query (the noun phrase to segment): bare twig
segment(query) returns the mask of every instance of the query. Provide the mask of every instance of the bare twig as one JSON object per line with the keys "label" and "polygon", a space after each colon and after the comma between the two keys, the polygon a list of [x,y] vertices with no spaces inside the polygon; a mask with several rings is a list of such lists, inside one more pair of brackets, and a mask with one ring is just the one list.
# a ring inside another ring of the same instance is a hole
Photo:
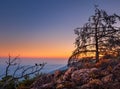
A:
{"label": "bare twig", "polygon": [[[19,62],[18,63],[19,56],[16,56],[16,57],[12,59],[10,55],[9,56],[9,57],[7,61],[6,62],[7,65],[5,70],[5,74],[1,75],[0,78],[7,78],[8,76],[8,79],[5,79],[4,83],[2,87],[3,88],[0,88],[1,89],[3,89],[8,85],[9,85],[11,81],[17,81],[23,78],[25,78],[25,76],[30,76],[36,73],[41,71],[45,65],[47,63],[37,64],[36,64],[32,66],[21,66]],[[17,69],[13,70],[13,73],[9,73],[10,69],[10,67],[13,67]]]}

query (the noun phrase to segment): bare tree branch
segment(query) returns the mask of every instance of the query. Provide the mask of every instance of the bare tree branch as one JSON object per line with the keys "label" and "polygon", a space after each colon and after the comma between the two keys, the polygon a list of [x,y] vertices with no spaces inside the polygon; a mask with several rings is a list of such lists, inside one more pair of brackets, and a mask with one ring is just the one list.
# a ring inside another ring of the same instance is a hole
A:
{"label": "bare tree branch", "polygon": [[[3,89],[8,85],[9,85],[11,81],[19,81],[21,79],[27,77],[25,76],[30,76],[41,71],[45,65],[47,63],[41,63],[43,64],[39,63],[41,64],[36,64],[32,66],[28,65],[30,66],[21,66],[19,62],[18,63],[19,56],[16,56],[16,57],[12,59],[10,55],[9,54],[8,60],[6,62],[7,65],[5,70],[5,74],[1,75],[0,78],[7,78],[8,76],[8,79],[5,79],[4,83],[2,87],[3,88],[0,88],[1,89]],[[17,68],[16,69],[11,71],[14,73],[11,73],[9,72],[11,67]]]}
{"label": "bare tree branch", "polygon": [[[99,61],[99,55],[101,54],[105,54],[112,51],[114,52],[112,53],[117,52],[118,52],[119,55],[119,52],[118,47],[120,47],[120,27],[117,27],[117,22],[120,21],[120,16],[116,15],[118,14],[108,15],[106,12],[106,11],[98,9],[98,7],[95,7],[95,14],[90,17],[87,23],[84,24],[83,27],[76,28],[74,31],[77,36],[77,38],[75,40],[76,49],[74,50],[72,55],[70,56],[68,64],[74,62],[74,60],[79,59],[80,54],[85,53],[87,53],[93,49],[94,49],[95,53],[95,55],[94,55],[97,62]],[[114,55],[113,53],[112,55]]]}

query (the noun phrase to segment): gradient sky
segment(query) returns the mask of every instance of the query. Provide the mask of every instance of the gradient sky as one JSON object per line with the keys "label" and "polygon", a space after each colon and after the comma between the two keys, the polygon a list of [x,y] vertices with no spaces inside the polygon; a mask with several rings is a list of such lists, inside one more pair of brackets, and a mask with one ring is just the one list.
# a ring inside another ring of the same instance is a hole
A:
{"label": "gradient sky", "polygon": [[74,49],[74,39],[75,37],[73,29],[74,29],[83,25],[89,19],[87,18],[93,14],[94,14],[94,6],[95,4],[99,5],[99,7],[105,10],[109,13],[118,13],[120,16],[120,0],[0,0],[0,56],[8,56],[8,54],[15,55],[19,55],[23,57],[69,57]]}

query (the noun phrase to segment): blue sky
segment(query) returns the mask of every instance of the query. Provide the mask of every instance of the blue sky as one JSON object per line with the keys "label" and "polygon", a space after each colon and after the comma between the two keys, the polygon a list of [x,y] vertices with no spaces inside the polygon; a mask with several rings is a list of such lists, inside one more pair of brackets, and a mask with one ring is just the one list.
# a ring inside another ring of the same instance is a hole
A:
{"label": "blue sky", "polygon": [[74,29],[83,25],[94,12],[94,5],[96,4],[100,6],[98,7],[105,10],[109,13],[116,13],[120,14],[120,1],[118,0],[67,0],[0,0],[0,51],[1,49],[0,54],[2,56],[6,56],[10,53],[14,55],[20,54],[22,56],[32,56],[36,57],[40,56],[53,57],[66,57],[70,56],[70,55],[74,49],[74,44],[73,46],[75,36],[74,35],[73,29]]}

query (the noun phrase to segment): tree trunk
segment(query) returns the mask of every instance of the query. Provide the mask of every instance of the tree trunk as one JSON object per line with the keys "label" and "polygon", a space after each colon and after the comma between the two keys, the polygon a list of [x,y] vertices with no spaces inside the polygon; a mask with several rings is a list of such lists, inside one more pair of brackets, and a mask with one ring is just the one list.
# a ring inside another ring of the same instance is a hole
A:
{"label": "tree trunk", "polygon": [[96,62],[100,61],[99,60],[99,56],[98,45],[98,39],[96,39],[96,56],[95,54]]}
{"label": "tree trunk", "polygon": [[98,45],[98,30],[97,25],[98,27],[99,15],[98,18],[95,22],[96,22],[95,27],[95,42],[96,54],[95,53],[96,62],[100,61],[99,60],[99,53],[98,48],[99,50]]}

